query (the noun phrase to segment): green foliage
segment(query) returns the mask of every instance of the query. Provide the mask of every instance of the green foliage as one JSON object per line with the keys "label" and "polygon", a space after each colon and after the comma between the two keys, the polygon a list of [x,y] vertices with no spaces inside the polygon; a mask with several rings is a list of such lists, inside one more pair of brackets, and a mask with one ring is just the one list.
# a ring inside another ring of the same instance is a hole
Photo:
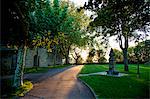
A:
{"label": "green foliage", "polygon": [[104,56],[101,56],[100,58],[99,56],[98,63],[106,63],[107,61],[107,60]]}
{"label": "green foliage", "polygon": [[115,59],[117,63],[123,63],[123,53],[120,51],[116,49],[113,49],[113,50],[115,54]]}
{"label": "green foliage", "polygon": [[[99,99],[100,98],[148,98],[149,96],[149,78],[150,74],[149,70],[150,70],[149,66],[148,66],[141,64],[140,65],[140,72],[141,70],[140,78],[137,78],[136,70],[137,66],[134,64],[130,64],[129,66],[130,70],[129,75],[125,77],[117,78],[118,77],[100,76],[101,75],[93,76],[87,76],[79,77],[83,80],[89,85],[92,87]],[[104,71],[108,70],[108,64],[104,64],[106,65],[85,65],[81,71],[81,74],[88,73],[92,73]],[[119,72],[124,72],[123,68],[123,64],[117,64],[117,67],[116,67]]]}
{"label": "green foliage", "polygon": [[129,63],[137,63],[137,59],[135,53],[135,47],[129,47],[128,49],[128,53]]}
{"label": "green foliage", "polygon": [[144,41],[143,41],[139,43],[137,43],[139,44],[134,47],[130,47],[128,50],[128,55],[130,64],[131,63],[137,63],[137,62],[141,63],[145,63],[149,62],[150,56],[150,50],[149,52],[150,46],[150,42],[149,44],[150,40],[146,40]]}
{"label": "green foliage", "polygon": [[105,54],[106,54],[104,50],[105,49],[100,49],[95,51],[97,51],[98,64],[99,63],[106,63],[107,59],[105,58]]}
{"label": "green foliage", "polygon": [[149,51],[150,47],[150,40],[146,40],[144,41],[139,43],[134,49],[135,56],[136,56],[138,61],[141,63],[145,63],[149,61],[150,57],[150,49]]}
{"label": "green foliage", "polygon": [[75,4],[69,4],[64,1],[60,2],[59,0],[53,0],[53,2],[51,2],[48,0],[42,0],[38,1],[26,0],[27,5],[26,14],[29,26],[29,35],[31,36],[33,45],[36,46],[44,47],[48,49],[48,52],[51,52],[56,50],[53,46],[57,46],[57,50],[61,55],[65,57],[65,58],[68,57],[69,52],[70,48],[72,45],[83,46],[86,44],[87,39],[85,36],[85,29],[89,22],[89,18],[84,14],[84,10],[80,11],[77,11],[77,8],[73,5]]}
{"label": "green foliage", "polygon": [[94,48],[90,50],[89,53],[89,54],[86,61],[88,63],[93,63],[93,59],[96,53],[96,50]]}
{"label": "green foliage", "polygon": [[[142,28],[142,26],[147,25],[148,19],[148,13],[150,12],[147,12],[148,8],[148,2],[144,0],[136,0],[138,1],[130,0],[121,0],[123,1],[113,0],[115,1],[109,0],[107,1],[102,3],[102,1],[97,2],[93,3],[94,0],[88,0],[91,1],[87,3],[90,5],[86,5],[84,6],[88,9],[95,9],[95,7],[93,6],[100,5],[101,3],[101,8],[99,8],[99,6],[96,7],[99,10],[95,10],[98,16],[95,18],[93,22],[91,22],[91,26],[95,27],[99,26],[103,26],[101,27],[104,28],[103,32],[105,35],[106,31],[108,35],[109,33],[111,37],[113,35],[118,35],[119,37],[119,34],[123,36],[127,36],[129,37],[133,36],[132,33],[133,31],[137,29]],[[94,7],[89,7],[92,6]],[[118,31],[121,30],[123,31]]]}
{"label": "green foliage", "polygon": [[[88,4],[84,4],[86,5],[84,6],[86,9],[90,9],[96,13],[97,15],[90,24],[91,28],[92,31],[96,31],[98,32],[95,34],[95,37],[103,35],[105,37],[102,39],[109,37],[114,36],[118,37],[116,39],[119,43],[120,48],[123,50],[124,61],[125,67],[125,71],[128,71],[128,64],[127,51],[129,44],[128,45],[129,39],[137,39],[142,35],[136,36],[139,34],[135,33],[132,33],[136,30],[144,30],[144,33],[146,30],[148,35],[148,29],[146,29],[148,26],[149,20],[149,2],[144,0],[109,0],[102,2],[102,0],[98,1],[93,0],[89,0]],[[98,29],[100,25],[102,27],[102,31],[98,31],[97,30],[97,27]]]}
{"label": "green foliage", "polygon": [[[58,0],[53,0],[53,3],[48,0],[15,0],[11,1],[11,0],[8,3],[8,7],[6,1],[5,3],[7,9],[6,12],[7,12],[6,16],[9,16],[5,19],[6,21],[8,17],[8,24],[7,22],[8,27],[5,29],[8,31],[3,31],[7,33],[7,32],[11,33],[11,31],[14,35],[12,36],[10,35],[11,40],[7,39],[7,38],[6,34],[5,36],[7,40],[6,46],[9,42],[10,45],[18,45],[22,47],[22,51],[24,46],[35,47],[43,47],[47,48],[49,52],[53,51],[58,44],[64,43],[64,42],[61,41],[65,41],[65,42],[64,46],[65,44],[69,44],[69,46],[73,45],[73,44],[82,46],[86,43],[84,43],[85,39],[82,40],[83,36],[85,32],[83,30],[83,23],[87,23],[80,20],[83,20],[79,18],[81,18],[86,19],[83,11],[79,12],[75,11],[76,12],[72,12],[69,9],[68,5],[64,3],[62,3]],[[21,81],[20,80],[23,74],[22,72],[23,70],[23,64],[22,59],[23,61],[23,55],[19,56],[18,61],[19,65],[18,63],[15,73],[14,86],[18,87]],[[64,38],[64,40],[63,40],[59,38]],[[82,26],[81,24],[82,21]]]}
{"label": "green foliage", "polygon": [[[58,46],[60,50],[60,51],[66,59],[67,61],[67,57],[69,53],[69,51],[71,47],[72,46],[83,47],[87,44],[88,38],[86,35],[85,29],[86,29],[88,25],[90,20],[89,19],[84,13],[84,10],[78,11],[76,7],[75,8],[74,4],[70,3],[69,5],[68,12],[67,11],[68,15],[66,18],[66,21],[65,22],[61,28],[64,32],[62,33],[64,33],[64,37],[60,38],[59,43],[60,45]],[[64,3],[66,2],[62,2],[62,6]]]}
{"label": "green foliage", "polygon": [[99,48],[97,51],[95,48],[92,48],[89,52],[89,54],[86,61],[88,63],[93,63],[94,59],[95,56],[96,59],[95,60],[99,63],[104,63],[108,60],[105,58],[105,54],[104,50]]}
{"label": "green foliage", "polygon": [[33,84],[29,81],[24,81],[24,84],[15,90],[16,91],[12,93],[12,95],[19,96],[23,96],[33,88]]}
{"label": "green foliage", "polygon": [[73,48],[73,53],[75,54],[72,54],[73,59],[75,60],[75,64],[77,65],[78,64],[82,64],[83,63],[83,59],[80,54],[81,52],[81,50],[77,49],[77,47]]}

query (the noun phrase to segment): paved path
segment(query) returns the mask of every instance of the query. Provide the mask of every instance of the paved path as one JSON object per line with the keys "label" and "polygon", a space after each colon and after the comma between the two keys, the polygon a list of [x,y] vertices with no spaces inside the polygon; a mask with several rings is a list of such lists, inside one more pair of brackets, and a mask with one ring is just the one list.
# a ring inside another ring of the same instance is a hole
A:
{"label": "paved path", "polygon": [[[49,77],[59,73],[72,67],[73,65],[72,66],[68,66],[63,68],[59,68],[49,69],[48,72],[44,73],[32,73],[24,74],[24,79],[30,80],[32,83],[36,83],[48,78]],[[7,76],[2,76],[1,79],[13,79],[14,75],[9,75]]]}
{"label": "paved path", "polygon": [[34,73],[24,74],[24,79],[30,80],[33,84],[36,83],[37,83],[46,79],[50,77],[51,76],[55,75],[68,69],[74,66],[69,66],[64,68],[60,68],[56,69],[58,68],[54,69],[49,69],[48,72],[44,73]]}
{"label": "paved path", "polygon": [[21,99],[94,99],[93,95],[89,89],[76,78],[77,75],[83,66],[81,65],[79,66],[75,66],[64,71],[60,73],[53,76],[51,76],[45,80],[38,83],[35,83],[33,89],[24,97]]}

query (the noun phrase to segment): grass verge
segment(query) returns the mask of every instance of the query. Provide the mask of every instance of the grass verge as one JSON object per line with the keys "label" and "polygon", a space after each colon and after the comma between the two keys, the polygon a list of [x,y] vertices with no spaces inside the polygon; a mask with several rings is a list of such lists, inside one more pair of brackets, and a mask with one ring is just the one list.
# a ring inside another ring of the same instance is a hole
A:
{"label": "grass verge", "polygon": [[[129,67],[130,72],[125,72],[129,74],[129,76],[125,76],[120,78],[107,76],[102,76],[98,75],[92,76],[86,76],[78,77],[87,83],[94,91],[98,97],[99,98],[116,98],[114,99],[121,98],[149,98],[150,79],[150,66],[140,65],[140,78],[137,78],[137,73],[136,75],[137,68],[136,70],[137,66],[134,64],[130,64]],[[81,71],[81,74],[85,74],[97,72],[104,71],[108,70],[108,64],[104,64],[106,65],[85,65]],[[123,64],[117,64],[117,66],[116,67],[119,72],[124,72],[124,67],[123,69]]]}
{"label": "grass verge", "polygon": [[42,73],[46,72],[50,69],[63,68],[69,66],[70,66],[70,64],[66,64],[64,65],[59,65],[53,66],[43,67],[39,67],[35,68],[37,67],[25,68],[24,74],[25,73]]}

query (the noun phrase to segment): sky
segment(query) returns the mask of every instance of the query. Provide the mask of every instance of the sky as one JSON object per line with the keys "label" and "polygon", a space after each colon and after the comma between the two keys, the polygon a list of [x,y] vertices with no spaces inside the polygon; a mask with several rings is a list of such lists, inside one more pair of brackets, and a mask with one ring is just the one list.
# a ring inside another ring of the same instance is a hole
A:
{"label": "sky", "polygon": [[[121,50],[119,46],[119,43],[114,39],[117,37],[112,37],[110,38],[109,39],[109,43],[110,47],[109,47],[107,52],[106,53],[106,57],[108,60],[109,56],[109,52],[111,48],[112,48],[116,49]],[[89,0],[70,0],[68,1],[75,2],[73,3],[77,6],[83,6],[85,3],[86,2]],[[83,50],[81,54],[85,59],[87,56],[88,51],[86,50],[84,52]],[[134,41],[130,42],[129,43],[129,47],[134,46],[135,46],[135,45]],[[87,14],[91,14],[92,13],[86,12]],[[150,36],[148,36],[147,39],[150,39]],[[139,33],[141,33],[140,31]]]}
{"label": "sky", "polygon": [[85,3],[86,2],[89,0],[68,0],[73,2],[78,6],[83,6]]}

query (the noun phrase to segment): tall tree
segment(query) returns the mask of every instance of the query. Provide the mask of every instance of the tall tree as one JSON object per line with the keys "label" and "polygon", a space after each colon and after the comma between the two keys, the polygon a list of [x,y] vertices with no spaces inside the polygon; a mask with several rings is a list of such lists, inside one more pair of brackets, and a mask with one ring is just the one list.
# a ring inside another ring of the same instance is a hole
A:
{"label": "tall tree", "polygon": [[[63,36],[64,37],[60,38],[59,42],[60,46],[58,47],[60,47],[60,51],[63,55],[65,57],[66,63],[67,65],[69,62],[69,52],[71,48],[71,46],[82,46],[87,45],[84,43],[87,43],[88,39],[86,36],[86,34],[85,30],[87,27],[90,21],[89,17],[88,17],[84,14],[84,10],[80,10],[73,5],[75,4],[69,3],[68,14],[68,16],[66,18],[67,21],[64,22],[62,27],[61,28],[63,32]],[[63,6],[65,2],[62,2],[62,4]]]}
{"label": "tall tree", "polygon": [[[59,0],[53,0],[53,3],[48,0],[6,0],[6,3],[4,0],[3,2],[5,6],[4,7],[3,11],[4,15],[2,16],[4,20],[2,24],[6,24],[6,28],[5,25],[2,31],[3,41],[3,42],[8,45],[16,45],[18,49],[17,68],[16,66],[14,81],[14,87],[17,87],[23,84],[23,63],[25,60],[25,52],[26,46],[40,47],[44,47],[48,49],[48,53],[49,52],[56,50],[56,45],[61,42],[61,38],[65,37],[62,35],[65,35],[68,43],[71,38],[74,45],[76,39],[73,38],[83,38],[82,35],[83,31],[81,31],[81,25],[77,22],[76,22],[78,18],[77,15],[73,16],[69,10],[68,12],[68,6],[67,4],[61,5]],[[78,43],[75,43],[80,45],[79,41]],[[79,40],[81,43],[80,39]]]}
{"label": "tall tree", "polygon": [[82,64],[83,60],[80,54],[82,50],[77,48],[78,47],[75,47],[73,48],[74,54],[72,54],[73,59],[75,60],[75,64],[77,65],[78,64]]}
{"label": "tall tree", "polygon": [[134,54],[136,57],[139,63],[148,63],[150,58],[150,49],[149,51],[150,47],[150,40],[144,40],[146,41],[139,42],[137,46],[134,47]]}
{"label": "tall tree", "polygon": [[[52,30],[51,27],[48,27],[46,26],[50,24],[46,24],[47,20],[50,19],[50,16],[46,16],[46,11],[47,13],[51,10],[47,8],[51,8],[49,1],[46,2],[42,0],[37,1],[31,0],[20,0],[22,1],[16,0],[5,0],[7,1],[2,1],[4,7],[3,7],[2,11],[3,15],[2,17],[3,21],[2,22],[4,25],[2,32],[2,40],[3,44],[14,46],[16,46],[18,49],[18,53],[16,70],[15,71],[14,82],[13,86],[16,87],[17,87],[23,84],[23,72],[25,60],[26,46],[32,45],[33,44],[29,43],[33,41],[34,44],[36,40],[37,42],[37,46],[43,46],[43,45],[48,43],[48,48],[53,44],[58,43],[57,36],[58,38],[59,33],[50,33],[48,30]],[[52,39],[51,40],[47,39],[48,37]],[[53,19],[54,17],[56,15],[53,15]],[[53,6],[58,6],[56,5],[55,5]],[[64,8],[63,12],[65,10]],[[55,26],[57,26],[56,23]]]}
{"label": "tall tree", "polygon": [[28,31],[27,33],[28,28],[28,24],[27,24],[24,16],[17,2],[19,1],[15,0],[2,0],[2,6],[3,4],[2,11],[2,24],[3,24],[1,32],[2,34],[2,44],[6,45],[7,46],[13,46],[17,47],[18,51],[17,58],[17,64],[15,72],[14,83],[14,87],[17,87],[23,84],[23,79],[22,75],[23,73],[24,59],[22,58],[25,58],[26,48],[28,40]]}
{"label": "tall tree", "polygon": [[124,66],[125,66],[124,70],[126,71],[130,70],[128,68],[128,50],[127,50],[129,46],[129,40],[135,38],[135,30],[140,30],[149,31],[147,30],[146,30],[148,25],[149,25],[149,13],[150,15],[149,8],[149,1],[143,0],[99,0],[89,0],[88,4],[85,4],[84,8],[90,9],[96,13],[96,15],[93,21],[90,25],[92,27],[98,27],[95,29],[100,28],[97,26],[101,26],[102,28],[102,32],[97,35],[102,34],[106,37],[115,36],[115,34],[117,38],[115,39],[119,42],[120,48],[121,48],[123,52],[124,62]]}

